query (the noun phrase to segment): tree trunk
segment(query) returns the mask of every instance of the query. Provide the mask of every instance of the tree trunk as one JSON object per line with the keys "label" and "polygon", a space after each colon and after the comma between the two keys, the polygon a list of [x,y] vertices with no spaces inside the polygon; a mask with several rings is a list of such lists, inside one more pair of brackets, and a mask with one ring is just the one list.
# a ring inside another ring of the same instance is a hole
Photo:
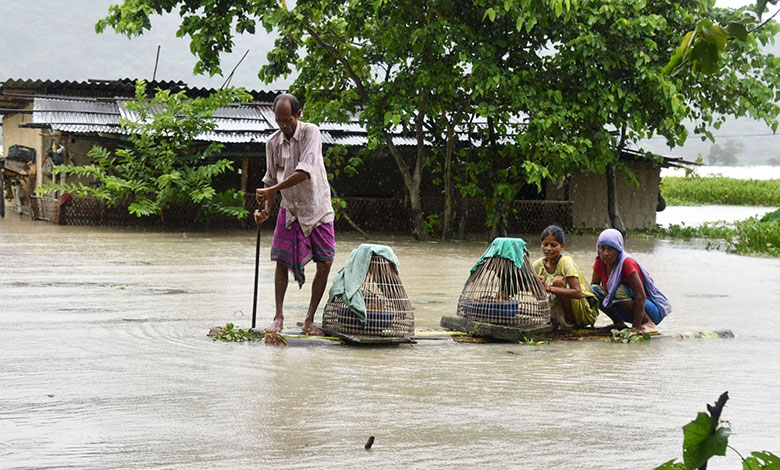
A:
{"label": "tree trunk", "polygon": [[[357,232],[365,239],[369,239],[370,238],[367,233],[358,226],[351,218],[344,209],[340,211],[340,216],[344,218],[351,227]],[[338,194],[332,184],[329,184],[331,195],[332,197],[339,198]]]}
{"label": "tree trunk", "polygon": [[461,208],[459,217],[458,234],[458,238],[465,241],[465,234],[468,217],[469,210],[468,205],[468,200],[466,196],[461,196]]}
{"label": "tree trunk", "polygon": [[626,142],[626,126],[622,125],[620,133],[620,139],[615,151],[615,158],[614,163],[610,163],[607,167],[606,171],[607,185],[607,205],[610,222],[611,227],[619,231],[624,237],[626,233],[626,229],[618,208],[617,187],[616,162],[619,162]]}
{"label": "tree trunk", "polygon": [[445,154],[444,171],[444,194],[445,198],[444,205],[444,211],[442,233],[441,239],[445,241],[450,239],[451,231],[451,225],[453,209],[452,192],[452,175],[451,164],[454,140],[454,125],[448,121],[447,124],[447,138]]}
{"label": "tree trunk", "polygon": [[398,167],[404,183],[405,195],[409,201],[411,215],[413,228],[413,234],[416,239],[421,240],[427,239],[427,234],[425,230],[424,216],[421,206],[420,192],[421,172],[416,169],[414,175],[408,171],[409,169],[397,148],[393,143],[390,135],[386,131],[384,134],[387,146]]}
{"label": "tree trunk", "polygon": [[505,224],[502,224],[503,216],[504,211],[509,201],[497,201],[491,227],[490,238],[492,240],[494,239],[500,234],[505,237],[507,234]]}
{"label": "tree trunk", "polygon": [[619,212],[617,196],[616,169],[615,164],[612,163],[607,166],[606,178],[607,182],[607,201],[609,218],[611,227],[625,235],[626,231],[625,226]]}

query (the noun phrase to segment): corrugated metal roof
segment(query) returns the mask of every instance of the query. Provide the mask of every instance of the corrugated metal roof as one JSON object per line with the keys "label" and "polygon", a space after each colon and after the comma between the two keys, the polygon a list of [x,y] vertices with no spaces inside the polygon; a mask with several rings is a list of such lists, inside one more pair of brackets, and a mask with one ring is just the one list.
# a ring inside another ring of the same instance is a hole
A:
{"label": "corrugated metal roof", "polygon": [[[136,79],[128,78],[121,78],[117,79],[93,79],[85,81],[55,80],[9,79],[4,82],[0,83],[0,93],[7,91],[21,92],[21,91],[52,95],[95,96],[119,96],[130,97],[134,96]],[[159,88],[176,92],[182,90],[192,97],[199,96],[208,96],[217,90],[203,87],[191,87],[182,81],[146,80],[148,90]],[[274,91],[256,90],[246,90],[257,101],[271,102],[278,93]]]}
{"label": "corrugated metal roof", "polygon": [[[135,121],[140,120],[139,114],[128,109],[123,105],[129,100],[122,98],[95,100],[37,97],[34,100],[34,110],[32,122],[38,127],[45,125],[56,131],[81,134],[102,133],[126,135],[119,124],[119,117]],[[219,108],[215,113],[217,127],[214,131],[198,136],[198,140],[225,143],[264,143],[278,129],[267,120],[275,118],[270,106],[247,106],[243,105]],[[354,146],[364,146],[367,142],[367,136],[363,128],[356,123],[326,123],[320,125],[324,144]],[[417,141],[413,138],[395,135],[392,141],[399,146],[415,146]],[[163,109],[158,103],[151,107],[152,112],[159,112]]]}
{"label": "corrugated metal roof", "polygon": [[38,124],[56,123],[61,124],[78,124],[102,126],[109,125],[118,125],[119,113],[115,102],[75,100],[44,98],[35,98],[33,108],[32,122]]}
{"label": "corrugated metal roof", "polygon": [[198,138],[198,140],[223,143],[259,143],[264,144],[272,134],[272,132],[224,132],[218,131],[201,134]]}
{"label": "corrugated metal roof", "polygon": [[[217,126],[216,131],[233,132],[260,132],[275,131],[276,127],[271,125],[265,118],[262,112],[252,106],[229,106],[217,109],[214,114],[214,120]],[[138,113],[128,109],[123,105],[128,100],[118,100],[117,105],[118,111],[123,118],[133,121],[137,121],[140,119]],[[162,106],[157,103],[151,106],[152,113],[158,113],[162,111]]]}
{"label": "corrugated metal roof", "polygon": [[[322,130],[322,135],[323,143],[333,145],[358,146],[363,146],[367,144],[367,137],[365,133],[361,134],[347,134],[335,133],[331,131]],[[411,137],[395,135],[397,136],[393,136],[393,143],[398,146],[416,146],[416,139]]]}
{"label": "corrugated metal roof", "polygon": [[63,133],[88,134],[92,133],[115,134],[126,134],[120,127],[116,126],[72,124],[63,124],[55,123],[50,125],[53,131],[58,131]]}

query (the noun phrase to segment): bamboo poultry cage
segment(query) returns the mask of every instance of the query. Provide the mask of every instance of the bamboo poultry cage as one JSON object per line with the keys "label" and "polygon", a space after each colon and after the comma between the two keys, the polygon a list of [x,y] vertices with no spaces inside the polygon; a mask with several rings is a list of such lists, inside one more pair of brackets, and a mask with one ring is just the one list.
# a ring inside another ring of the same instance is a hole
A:
{"label": "bamboo poultry cage", "polygon": [[326,303],[323,315],[323,329],[350,335],[402,338],[410,338],[414,333],[414,316],[412,306],[399,276],[391,262],[379,255],[373,254],[360,291],[365,301],[366,313],[366,322],[362,323],[358,316],[350,309],[339,295]]}
{"label": "bamboo poultry cage", "polygon": [[526,252],[522,265],[519,269],[513,260],[498,256],[489,257],[472,272],[459,298],[457,315],[469,320],[507,326],[523,326],[550,323],[550,308],[548,296],[541,281],[533,271]]}

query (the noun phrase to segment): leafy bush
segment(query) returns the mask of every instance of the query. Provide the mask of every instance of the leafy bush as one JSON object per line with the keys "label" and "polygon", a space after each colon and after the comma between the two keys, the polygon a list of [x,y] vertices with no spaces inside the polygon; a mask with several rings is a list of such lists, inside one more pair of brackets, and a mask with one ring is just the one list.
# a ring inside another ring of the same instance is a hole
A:
{"label": "leafy bush", "polygon": [[128,140],[130,145],[112,152],[102,146],[94,146],[88,153],[91,163],[83,165],[56,165],[54,172],[78,176],[89,181],[88,185],[81,182],[60,184],[48,183],[37,190],[43,194],[52,191],[71,193],[82,197],[91,196],[110,206],[116,205],[121,201],[129,201],[128,211],[138,216],[158,215],[164,228],[164,214],[172,205],[194,203],[201,205],[200,219],[218,213],[240,218],[248,217],[248,212],[243,206],[243,194],[234,190],[219,193],[212,185],[214,178],[227,171],[234,171],[231,160],[219,157],[223,145],[215,142],[201,145],[195,143],[201,134],[215,130],[216,124],[211,116],[220,107],[247,100],[251,97],[241,89],[222,89],[207,97],[189,98],[182,91],[175,93],[158,89],[154,97],[148,98],[144,81],[138,81],[134,100],[126,102],[125,106],[136,118],[119,118],[122,129],[129,134]]}
{"label": "leafy bush", "polygon": [[722,177],[697,177],[693,178],[677,177],[663,177],[662,182],[662,191],[668,205],[728,204],[733,205],[780,206],[780,180],[744,180]]}
{"label": "leafy bush", "polygon": [[743,460],[743,470],[780,470],[780,458],[770,452],[752,452],[750,457],[745,458],[728,444],[728,438],[731,433],[730,428],[721,425],[720,415],[728,398],[728,392],[724,392],[719,398],[714,405],[707,405],[708,413],[700,412],[695,419],[683,427],[683,461],[670,460],[655,469],[658,470],[691,470],[706,467],[710,458],[717,455],[724,456],[727,448],[732,448]]}

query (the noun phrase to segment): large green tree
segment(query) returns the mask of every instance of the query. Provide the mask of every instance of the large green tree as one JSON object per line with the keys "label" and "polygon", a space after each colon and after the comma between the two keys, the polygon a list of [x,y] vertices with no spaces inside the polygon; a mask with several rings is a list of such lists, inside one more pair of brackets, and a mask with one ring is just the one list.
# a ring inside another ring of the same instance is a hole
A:
{"label": "large green tree", "polygon": [[551,152],[525,153],[528,157],[544,165],[552,175],[564,174],[575,166],[583,170],[606,173],[610,224],[622,231],[626,230],[617,207],[616,175],[623,165],[619,157],[625,147],[631,143],[657,135],[665,136],[670,147],[682,144],[689,135],[683,123],[687,120],[695,122],[695,132],[711,137],[710,129],[719,125],[728,116],[749,116],[763,120],[774,129],[777,125],[778,107],[777,102],[779,61],[761,51],[761,45],[773,40],[778,30],[776,23],[767,23],[720,52],[718,65],[705,73],[694,66],[679,74],[668,74],[667,63],[681,37],[690,29],[735,17],[743,18],[743,11],[713,8],[713,1],[687,0],[676,2],[647,2],[642,0],[581,1],[572,20],[551,33],[544,64],[543,87],[553,97],[529,103],[529,129],[517,139],[529,147],[551,140],[550,150],[568,152],[566,158],[558,158]]}
{"label": "large green tree", "polygon": [[[500,7],[511,20],[502,20],[500,29],[495,26],[496,11],[483,0],[461,4],[443,0],[402,0],[298,1],[292,9],[283,1],[218,0],[188,1],[158,0],[126,0],[122,5],[111,7],[108,17],[97,24],[99,32],[110,26],[119,32],[131,36],[141,34],[150,27],[150,15],[177,10],[183,19],[178,35],[191,37],[191,49],[200,58],[195,71],[221,72],[218,53],[232,49],[234,34],[255,32],[258,24],[278,34],[274,49],[268,54],[269,64],[261,69],[259,76],[269,82],[296,69],[299,74],[291,90],[305,99],[308,119],[341,121],[357,114],[369,133],[369,149],[385,145],[396,162],[409,201],[415,237],[426,238],[425,217],[421,206],[420,191],[426,165],[438,159],[445,168],[445,195],[449,201],[444,223],[449,224],[452,188],[450,163],[460,133],[476,114],[494,117],[499,90],[508,87],[489,71],[496,69],[495,59],[503,57],[500,51],[512,48],[534,56],[545,34],[536,24],[563,18],[571,8],[572,0],[525,0],[505,3]],[[401,152],[392,139],[398,132],[413,136],[417,143],[414,152]],[[503,132],[507,127],[497,122],[493,129]],[[437,151],[430,153],[429,142],[437,142]],[[533,31],[538,37],[532,41],[525,38]],[[517,81],[504,75],[502,80]]]}
{"label": "large green tree", "polygon": [[[495,235],[501,214],[525,183],[540,184],[575,170],[607,173],[611,225],[623,229],[614,194],[622,149],[630,143],[654,135],[664,135],[672,146],[680,144],[688,137],[682,120],[691,118],[704,135],[726,115],[748,115],[776,123],[777,60],[760,52],[760,44],[772,39],[777,30],[774,22],[757,29],[730,27],[739,38],[731,48],[718,49],[718,65],[702,75],[700,67],[666,67],[681,37],[698,27],[702,37],[712,36],[712,24],[728,23],[735,11],[715,9],[711,0],[668,2],[616,0],[475,0],[459,3],[442,0],[298,0],[292,8],[282,0],[125,0],[96,25],[99,32],[109,26],[128,36],[141,34],[152,25],[149,16],[177,10],[182,20],[178,35],[190,37],[192,50],[199,60],[195,72],[220,73],[220,52],[232,50],[234,34],[254,33],[259,25],[279,35],[259,78],[268,82],[296,70],[299,74],[291,90],[305,99],[308,119],[342,121],[357,115],[369,133],[369,149],[385,145],[398,166],[409,202],[415,237],[427,237],[419,192],[428,166],[440,169],[447,203],[443,219],[445,236],[450,232],[453,193],[484,197],[492,215],[491,232]],[[392,139],[399,132],[413,136],[417,144],[413,152],[401,152]],[[689,65],[698,52],[682,61]]]}

